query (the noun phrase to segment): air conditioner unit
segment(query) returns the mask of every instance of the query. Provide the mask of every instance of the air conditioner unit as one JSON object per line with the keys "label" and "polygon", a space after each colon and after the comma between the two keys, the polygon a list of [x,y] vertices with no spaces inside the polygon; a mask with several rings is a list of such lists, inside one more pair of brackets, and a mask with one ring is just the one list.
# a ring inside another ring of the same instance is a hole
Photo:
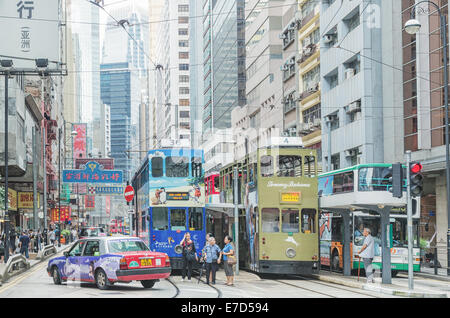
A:
{"label": "air conditioner unit", "polygon": [[345,78],[348,79],[354,76],[355,74],[355,69],[350,68],[346,70],[345,73]]}
{"label": "air conditioner unit", "polygon": [[290,29],[290,31],[295,29],[295,25],[296,27],[295,22],[294,22],[290,23],[290,24],[288,28],[289,31]]}
{"label": "air conditioner unit", "polygon": [[348,157],[352,157],[356,155],[356,151],[354,150],[349,150],[345,151],[345,156]]}
{"label": "air conditioner unit", "polygon": [[351,103],[348,107],[347,113],[351,113],[359,111],[361,109],[361,105],[360,101],[355,102]]}
{"label": "air conditioner unit", "polygon": [[316,86],[315,85],[313,86],[308,86],[307,88],[307,92],[309,93],[313,93],[317,92]]}
{"label": "air conditioner unit", "polygon": [[303,50],[303,54],[306,55],[307,55],[311,54],[312,50],[312,48],[310,47],[305,47]]}
{"label": "air conditioner unit", "polygon": [[311,44],[311,40],[308,36],[308,38],[305,38],[304,41],[304,45],[305,47]]}
{"label": "air conditioner unit", "polygon": [[284,33],[283,33],[279,35],[279,38],[282,39],[286,39],[287,37],[288,36]]}
{"label": "air conditioner unit", "polygon": [[288,62],[289,65],[295,65],[295,57],[293,58],[291,58]]}
{"label": "air conditioner unit", "polygon": [[286,71],[290,68],[286,65],[287,64],[283,65],[280,67],[281,71]]}
{"label": "air conditioner unit", "polygon": [[328,34],[324,36],[323,39],[324,43],[327,44],[331,43],[335,38],[335,35],[333,34]]}
{"label": "air conditioner unit", "polygon": [[299,132],[302,134],[307,134],[311,132],[311,130],[309,126],[309,123],[300,123],[299,126]]}
{"label": "air conditioner unit", "polygon": [[308,121],[308,128],[309,130],[313,130],[314,126],[314,124],[311,120],[309,123]]}
{"label": "air conditioner unit", "polygon": [[315,118],[313,122],[315,127],[320,127],[321,125],[321,119],[319,118]]}

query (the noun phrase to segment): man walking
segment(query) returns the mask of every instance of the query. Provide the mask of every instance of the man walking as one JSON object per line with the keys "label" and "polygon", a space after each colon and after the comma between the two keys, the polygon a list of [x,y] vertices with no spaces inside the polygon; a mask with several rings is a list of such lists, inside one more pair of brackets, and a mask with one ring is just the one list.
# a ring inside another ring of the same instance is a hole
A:
{"label": "man walking", "polygon": [[23,231],[22,234],[19,239],[20,254],[25,254],[25,256],[28,260],[29,256],[29,252],[30,238],[26,233],[27,232]]}
{"label": "man walking", "polygon": [[359,257],[363,259],[364,265],[365,270],[367,279],[367,283],[374,283],[373,274],[372,262],[374,257],[374,240],[372,236],[371,235],[371,230],[367,228],[365,228],[363,234],[365,238],[362,249],[359,252]]}

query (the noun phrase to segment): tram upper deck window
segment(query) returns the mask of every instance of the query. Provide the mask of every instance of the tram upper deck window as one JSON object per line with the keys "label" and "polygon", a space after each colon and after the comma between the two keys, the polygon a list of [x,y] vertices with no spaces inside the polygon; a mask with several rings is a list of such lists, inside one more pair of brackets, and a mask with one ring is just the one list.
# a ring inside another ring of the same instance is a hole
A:
{"label": "tram upper deck window", "polygon": [[334,179],[333,184],[333,194],[345,193],[354,191],[354,175],[353,170],[349,172],[335,175],[333,179]]}
{"label": "tram upper deck window", "polygon": [[359,191],[388,191],[391,185],[392,185],[389,181],[391,174],[389,167],[372,167],[368,168],[359,168],[359,185],[358,187]]}
{"label": "tram upper deck window", "polygon": [[185,209],[181,208],[182,209],[171,209],[171,230],[174,231],[180,230],[181,231],[185,231],[186,229],[186,216]]}
{"label": "tram upper deck window", "polygon": [[152,173],[152,177],[156,177],[156,178],[164,176],[163,175],[163,158],[159,157],[155,157],[151,159]]}
{"label": "tram upper deck window", "polygon": [[152,210],[152,215],[153,229],[156,230],[168,230],[168,209],[163,207],[154,207]]}
{"label": "tram upper deck window", "polygon": [[262,228],[262,232],[267,233],[278,233],[279,231],[279,209],[275,208],[263,208],[261,211],[262,218],[261,223]]}
{"label": "tram upper deck window", "polygon": [[316,210],[314,209],[302,209],[302,225],[301,223],[302,233],[308,234],[315,233],[316,233],[316,227],[315,225],[316,221],[315,216],[316,218]]}
{"label": "tram upper deck window", "polygon": [[189,159],[186,157],[167,157],[166,160],[166,176],[169,177],[175,178],[188,177],[189,175]]}
{"label": "tram upper deck window", "polygon": [[299,210],[297,209],[292,209],[288,208],[290,209],[283,209],[282,212],[282,232],[287,233],[299,233]]}
{"label": "tram upper deck window", "polygon": [[304,165],[303,172],[305,177],[313,178],[316,177],[316,158],[313,156],[305,156],[304,159]]}
{"label": "tram upper deck window", "polygon": [[260,160],[261,170],[261,176],[264,177],[273,177],[274,175],[273,160],[272,156],[261,156]]}
{"label": "tram upper deck window", "polygon": [[189,231],[198,231],[202,230],[203,226],[203,208],[189,208],[189,224],[188,222],[189,227]]}
{"label": "tram upper deck window", "polygon": [[215,193],[219,192],[220,188],[219,181],[219,176],[215,176],[214,179],[214,188],[213,192]]}
{"label": "tram upper deck window", "polygon": [[193,157],[191,160],[192,177],[202,177],[202,158],[198,157]]}
{"label": "tram upper deck window", "polygon": [[302,159],[300,156],[286,155],[281,155],[283,156],[278,156],[278,167],[277,176],[280,177],[300,177],[302,174]]}

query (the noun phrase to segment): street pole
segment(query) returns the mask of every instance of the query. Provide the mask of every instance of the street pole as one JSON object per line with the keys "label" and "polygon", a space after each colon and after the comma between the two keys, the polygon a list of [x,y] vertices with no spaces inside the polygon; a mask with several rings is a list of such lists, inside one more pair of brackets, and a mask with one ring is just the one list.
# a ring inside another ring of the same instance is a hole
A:
{"label": "street pole", "polygon": [[58,203],[59,229],[59,235],[57,239],[58,239],[58,245],[60,248],[61,244],[60,240],[61,238],[61,212],[61,202],[60,198],[61,194],[61,135],[62,131],[60,127],[59,130],[59,136],[58,140],[59,144],[58,149],[59,154],[58,159],[58,167],[59,165],[58,171],[59,169],[58,178]]}
{"label": "street pole", "polygon": [[239,275],[239,230],[238,199],[238,172],[237,168],[234,168],[234,209],[235,241],[235,245],[236,267],[236,275]]}
{"label": "street pole", "polygon": [[[43,169],[44,173],[43,188],[44,188],[43,195],[43,209],[44,223],[44,227],[46,227],[47,215],[47,180],[46,159],[46,149],[47,139],[46,130],[47,120],[44,120],[43,131],[43,145],[44,149],[43,154]],[[44,96],[43,93],[42,96]]]}
{"label": "street pole", "polygon": [[36,129],[34,126],[32,129],[32,135],[33,153],[32,155],[33,161],[32,165],[33,169],[33,221],[33,225],[35,231],[36,229],[37,231],[39,222],[37,208],[38,210],[38,205],[37,184],[37,146]]}
{"label": "street pole", "polygon": [[406,151],[407,183],[407,201],[406,199],[407,207],[407,221],[408,243],[408,287],[411,292],[414,288],[413,273],[413,243],[414,237],[413,239],[412,214],[412,201],[410,185],[410,179],[411,173],[410,169],[411,157],[411,150]]}
{"label": "street pole", "polygon": [[9,201],[8,194],[8,137],[8,100],[9,96],[8,95],[8,91],[9,87],[8,86],[9,76],[8,72],[5,72],[5,161],[4,159],[5,165],[5,193],[4,198],[5,202],[5,221],[4,219],[5,225],[5,252],[4,259],[6,264],[9,258],[9,214],[8,207],[9,209],[8,202]]}

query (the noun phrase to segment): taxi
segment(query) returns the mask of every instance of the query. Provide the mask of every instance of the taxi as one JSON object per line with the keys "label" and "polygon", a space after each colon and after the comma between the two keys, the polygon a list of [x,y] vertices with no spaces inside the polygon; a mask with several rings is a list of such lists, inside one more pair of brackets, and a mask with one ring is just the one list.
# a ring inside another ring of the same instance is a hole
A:
{"label": "taxi", "polygon": [[60,285],[63,281],[74,280],[95,283],[99,289],[106,290],[115,283],[128,283],[132,281],[140,281],[144,288],[151,288],[161,279],[169,278],[171,271],[170,259],[166,253],[152,252],[148,247],[141,239],[132,237],[89,237],[89,238],[78,240],[68,252],[64,252],[64,256],[51,259],[48,263],[47,270],[49,276],[52,277],[55,284]]}
{"label": "taxi", "polygon": [[87,227],[86,228],[82,228],[80,231],[79,236],[80,239],[84,239],[89,237],[106,236],[106,234],[102,227]]}

